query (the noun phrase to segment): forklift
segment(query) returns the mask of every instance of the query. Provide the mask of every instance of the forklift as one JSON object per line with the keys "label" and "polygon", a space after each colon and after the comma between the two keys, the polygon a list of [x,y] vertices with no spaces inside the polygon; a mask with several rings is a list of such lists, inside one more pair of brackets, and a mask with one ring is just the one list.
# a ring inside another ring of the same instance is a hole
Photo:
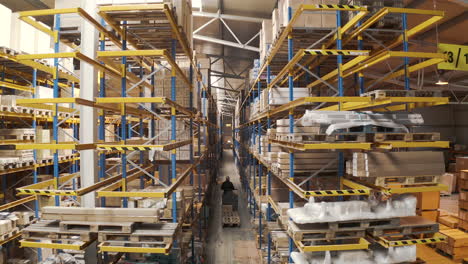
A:
{"label": "forklift", "polygon": [[229,177],[230,176],[226,177],[226,181],[222,183],[221,188],[223,190],[222,201],[222,223],[223,227],[240,227],[240,219],[238,211],[238,195],[234,191],[236,190],[232,182],[231,183]]}

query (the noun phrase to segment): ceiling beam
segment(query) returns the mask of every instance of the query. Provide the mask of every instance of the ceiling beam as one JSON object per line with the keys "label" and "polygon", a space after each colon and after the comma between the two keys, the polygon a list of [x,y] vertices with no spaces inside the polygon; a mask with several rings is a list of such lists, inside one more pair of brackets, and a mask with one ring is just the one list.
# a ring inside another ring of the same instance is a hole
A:
{"label": "ceiling beam", "polygon": [[252,17],[233,15],[223,14],[222,15],[220,11],[216,12],[218,13],[200,12],[196,11],[191,14],[195,17],[199,17],[216,18],[220,18],[228,20],[240,21],[244,22],[261,23],[264,19],[262,18]]}
{"label": "ceiling beam", "polygon": [[[207,56],[210,57],[226,59],[235,60],[245,60],[251,62],[252,61],[252,57],[244,57],[228,55],[221,55],[211,54],[203,53]],[[248,63],[250,64],[252,63]]]}
{"label": "ceiling beam", "polygon": [[240,91],[232,89],[226,88],[215,86],[212,85],[211,88],[223,90],[231,92],[239,93]]}
{"label": "ceiling beam", "polygon": [[217,71],[213,70],[211,70],[211,75],[215,77],[219,77],[235,79],[243,79],[247,78],[240,75],[232,74],[231,74],[224,72]]}
{"label": "ceiling beam", "polygon": [[245,45],[247,44],[242,44],[235,42],[225,40],[207,36],[200,35],[198,34],[194,34],[193,37],[195,39],[214,43],[232,47],[243,49],[251,51],[258,52],[260,51],[259,48],[253,46]]}

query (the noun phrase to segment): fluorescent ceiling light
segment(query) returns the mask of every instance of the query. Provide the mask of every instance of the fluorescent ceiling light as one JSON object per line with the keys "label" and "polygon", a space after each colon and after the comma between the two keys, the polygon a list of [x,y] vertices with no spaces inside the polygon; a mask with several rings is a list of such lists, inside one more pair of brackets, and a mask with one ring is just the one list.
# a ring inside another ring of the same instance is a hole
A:
{"label": "fluorescent ceiling light", "polygon": [[192,8],[201,8],[202,6],[202,0],[192,0]]}
{"label": "fluorescent ceiling light", "polygon": [[449,83],[447,81],[440,79],[434,84],[439,85],[448,85]]}

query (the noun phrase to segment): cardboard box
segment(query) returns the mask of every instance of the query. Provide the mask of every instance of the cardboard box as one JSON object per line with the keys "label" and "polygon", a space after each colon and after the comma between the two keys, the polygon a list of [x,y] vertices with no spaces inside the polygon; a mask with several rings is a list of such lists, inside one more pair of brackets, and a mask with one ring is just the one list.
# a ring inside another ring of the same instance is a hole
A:
{"label": "cardboard box", "polygon": [[456,190],[457,178],[455,174],[453,173],[446,173],[442,175],[440,179],[440,183],[445,185],[449,188],[445,191],[446,190],[440,192],[442,193],[440,194],[449,195],[455,191]]}
{"label": "cardboard box", "polygon": [[424,218],[431,221],[437,222],[437,220],[439,217],[439,211],[437,210],[427,210],[423,211],[419,211],[418,214]]}
{"label": "cardboard box", "polygon": [[468,170],[468,157],[456,157],[456,163],[455,168],[457,173],[458,172],[462,170]]}
{"label": "cardboard box", "polygon": [[438,191],[432,191],[434,192],[429,192],[415,193],[414,195],[416,196],[417,200],[417,209],[422,211],[427,210],[437,210],[440,206],[440,192]]}
{"label": "cardboard box", "polygon": [[459,179],[459,186],[461,190],[468,190],[468,179]]}
{"label": "cardboard box", "polygon": [[459,210],[458,215],[458,216],[460,220],[468,221],[468,211],[463,210]]}

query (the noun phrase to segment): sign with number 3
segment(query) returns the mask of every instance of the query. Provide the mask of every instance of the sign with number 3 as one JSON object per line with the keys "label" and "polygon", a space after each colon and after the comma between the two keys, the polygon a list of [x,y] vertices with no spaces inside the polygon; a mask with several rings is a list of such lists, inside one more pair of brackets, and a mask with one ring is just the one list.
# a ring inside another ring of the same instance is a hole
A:
{"label": "sign with number 3", "polygon": [[468,46],[448,44],[442,44],[442,43],[438,45],[438,52],[446,54],[446,61],[438,64],[438,69],[449,70],[453,70],[468,71]]}

